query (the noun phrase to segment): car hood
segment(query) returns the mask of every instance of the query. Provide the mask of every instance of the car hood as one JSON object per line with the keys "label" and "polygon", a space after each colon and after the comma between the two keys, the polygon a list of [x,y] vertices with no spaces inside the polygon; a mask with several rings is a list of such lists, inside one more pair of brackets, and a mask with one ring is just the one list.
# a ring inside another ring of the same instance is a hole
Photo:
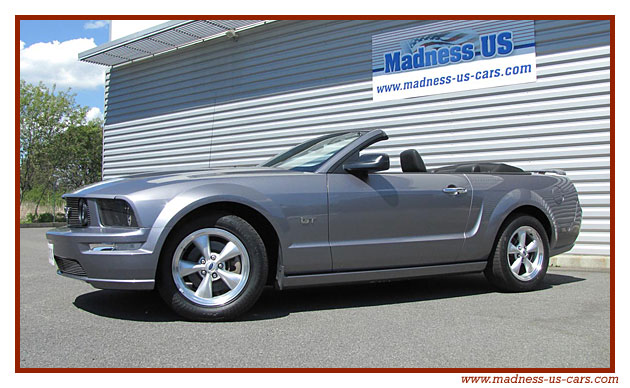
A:
{"label": "car hood", "polygon": [[151,173],[139,174],[126,177],[107,180],[83,187],[71,193],[64,195],[64,197],[70,196],[112,198],[118,196],[125,196],[147,190],[153,191],[158,190],[168,192],[172,195],[185,190],[193,187],[221,180],[226,180],[232,182],[253,177],[298,175],[313,174],[305,172],[298,172],[289,170],[267,167],[253,167],[249,168],[210,169],[192,172],[158,173]]}

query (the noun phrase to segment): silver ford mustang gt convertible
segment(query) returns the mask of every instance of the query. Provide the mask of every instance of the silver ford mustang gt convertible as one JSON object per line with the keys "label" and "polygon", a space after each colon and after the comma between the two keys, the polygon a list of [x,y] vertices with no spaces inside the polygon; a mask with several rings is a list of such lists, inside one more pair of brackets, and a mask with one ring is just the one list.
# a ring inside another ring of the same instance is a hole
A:
{"label": "silver ford mustang gt convertible", "polygon": [[500,290],[511,292],[534,290],[543,282],[551,256],[571,250],[579,233],[582,214],[576,190],[562,170],[528,171],[502,163],[474,163],[453,165],[427,170],[418,151],[411,149],[400,153],[401,172],[391,172],[389,155],[363,150],[388,136],[381,130],[334,133],[310,140],[254,168],[210,169],[198,172],[140,175],[100,182],[65,195],[68,226],[47,232],[50,260],[60,275],[88,282],[95,287],[106,289],[157,289],[166,303],[178,314],[192,320],[223,320],[236,318],[255,304],[265,284],[285,288],[413,278],[432,275],[483,271],[490,282]]}

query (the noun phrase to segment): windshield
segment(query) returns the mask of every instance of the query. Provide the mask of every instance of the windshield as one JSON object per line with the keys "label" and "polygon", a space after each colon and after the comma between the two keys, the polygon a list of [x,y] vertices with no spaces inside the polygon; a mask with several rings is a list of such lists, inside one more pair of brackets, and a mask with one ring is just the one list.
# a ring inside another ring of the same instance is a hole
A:
{"label": "windshield", "polygon": [[266,167],[273,167],[298,171],[304,171],[313,172],[334,155],[353,141],[361,136],[361,132],[354,132],[350,133],[345,133],[334,135],[328,135],[305,142],[279,155],[262,165]]}

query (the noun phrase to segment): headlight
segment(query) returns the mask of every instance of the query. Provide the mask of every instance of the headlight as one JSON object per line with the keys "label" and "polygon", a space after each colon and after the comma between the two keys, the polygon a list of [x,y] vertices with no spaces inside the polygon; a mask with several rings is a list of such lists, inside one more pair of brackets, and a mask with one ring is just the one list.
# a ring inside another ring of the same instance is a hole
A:
{"label": "headlight", "polygon": [[134,227],[138,226],[136,218],[132,208],[125,200],[98,199],[97,201],[101,223],[104,226],[111,226]]}

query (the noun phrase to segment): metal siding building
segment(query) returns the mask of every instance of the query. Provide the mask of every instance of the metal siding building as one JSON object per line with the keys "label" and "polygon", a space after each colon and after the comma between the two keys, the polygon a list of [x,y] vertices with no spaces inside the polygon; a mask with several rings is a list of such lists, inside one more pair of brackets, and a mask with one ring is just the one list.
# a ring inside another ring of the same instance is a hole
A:
{"label": "metal siding building", "polygon": [[417,148],[429,168],[460,162],[481,161],[506,162],[525,169],[562,168],[574,180],[584,211],[582,231],[572,254],[608,256],[610,248],[610,63],[609,52],[610,26],[608,21],[535,21],[537,82],[384,102],[372,102],[372,35],[428,23],[432,21],[278,21],[239,31],[238,42],[223,36],[176,49],[153,57],[112,67],[107,74],[104,139],[103,172],[105,179],[147,171],[191,170],[214,167],[255,165],[288,148],[313,136],[339,130],[384,129],[391,137],[376,149],[389,153],[393,168],[399,168],[398,153],[409,148]]}

